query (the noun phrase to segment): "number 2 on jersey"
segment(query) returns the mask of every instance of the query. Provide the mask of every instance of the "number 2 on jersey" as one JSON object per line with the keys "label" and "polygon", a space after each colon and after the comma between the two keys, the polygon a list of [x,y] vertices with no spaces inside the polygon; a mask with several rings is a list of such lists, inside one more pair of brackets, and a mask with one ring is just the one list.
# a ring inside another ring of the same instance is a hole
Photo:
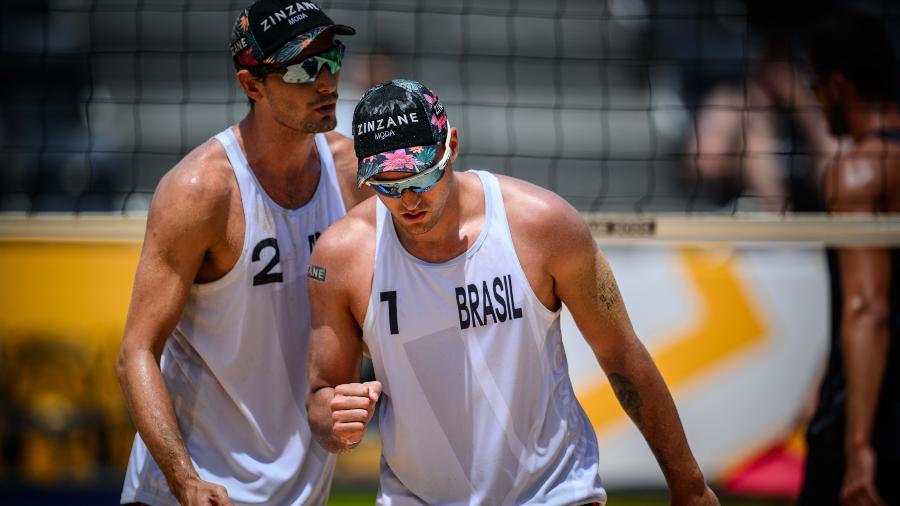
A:
{"label": "number 2 on jersey", "polygon": [[397,291],[385,291],[380,293],[380,298],[381,302],[387,302],[388,304],[389,320],[390,334],[393,335],[399,334],[398,326],[397,307]]}
{"label": "number 2 on jersey", "polygon": [[276,238],[266,238],[258,243],[254,248],[252,255],[252,262],[260,261],[260,254],[266,248],[270,247],[274,249],[274,254],[262,270],[253,277],[253,286],[279,282],[283,282],[283,276],[282,272],[270,272],[277,266],[280,261],[280,253]]}

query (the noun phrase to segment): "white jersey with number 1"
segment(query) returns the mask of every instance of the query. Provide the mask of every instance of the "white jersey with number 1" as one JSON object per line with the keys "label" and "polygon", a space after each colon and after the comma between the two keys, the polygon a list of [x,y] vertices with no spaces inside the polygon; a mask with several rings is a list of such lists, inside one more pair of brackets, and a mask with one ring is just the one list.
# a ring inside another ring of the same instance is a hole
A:
{"label": "white jersey with number 1", "polygon": [[[183,314],[165,347],[160,365],[191,460],[203,480],[225,486],[234,504],[297,505],[323,505],[327,500],[334,468],[334,457],[312,439],[305,407],[307,383],[307,351],[311,325],[306,279],[308,260],[315,241],[326,228],[345,214],[332,157],[324,134],[316,134],[316,147],[322,162],[318,186],[312,199],[299,209],[283,209],[266,194],[250,169],[230,127],[215,137],[225,148],[240,190],[245,222],[245,236],[240,258],[225,276],[214,282],[192,286]],[[138,434],[133,447],[122,494],[122,502],[140,502],[152,505],[177,504],[160,470]]]}
{"label": "white jersey with number 1", "polygon": [[527,504],[558,505],[605,503],[606,494],[598,475],[598,448],[594,430],[574,395],[561,338],[558,311],[548,310],[533,293],[516,255],[497,178],[488,173],[478,172],[485,194],[485,221],[479,237],[467,252],[442,264],[427,263],[411,255],[400,244],[388,209],[378,201],[376,213],[376,255],[373,285],[362,333],[384,390],[379,412],[383,449],[378,504],[391,505],[438,504],[442,505]]}

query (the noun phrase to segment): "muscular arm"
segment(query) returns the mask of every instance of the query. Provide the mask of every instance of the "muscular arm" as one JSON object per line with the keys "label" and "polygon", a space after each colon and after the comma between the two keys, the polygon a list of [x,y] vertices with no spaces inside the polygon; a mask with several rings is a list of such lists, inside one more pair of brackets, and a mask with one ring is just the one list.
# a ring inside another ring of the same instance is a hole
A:
{"label": "muscular arm", "polygon": [[[334,453],[349,450],[358,444],[375,403],[363,403],[357,392],[339,389],[351,385],[360,385],[354,388],[363,389],[359,382],[363,348],[362,331],[350,309],[350,290],[361,281],[351,272],[359,267],[350,257],[351,248],[343,248],[337,243],[346,232],[343,222],[339,222],[323,235],[317,244],[310,261],[311,273],[307,280],[312,314],[312,332],[310,340],[308,369],[309,381],[309,394],[307,398],[308,419],[314,435],[322,446]],[[359,402],[348,411],[338,414],[340,403]]]}
{"label": "muscular arm", "polygon": [[838,147],[837,140],[829,135],[828,128],[823,112],[818,106],[815,95],[806,84],[800,69],[786,58],[778,56],[764,60],[751,78],[781,107],[790,112],[810,148],[810,153],[817,180],[821,177],[827,163],[833,159]]}
{"label": "muscular arm", "polygon": [[843,293],[841,339],[845,375],[848,389],[847,420],[845,443],[848,453],[871,444],[870,437],[880,390],[880,386],[885,369],[889,338],[888,322],[889,314],[888,300],[891,275],[889,252],[883,248],[844,248],[839,252],[841,281]]}
{"label": "muscular arm", "polygon": [[610,266],[596,245],[588,229],[574,209],[567,209],[557,215],[563,217],[556,228],[558,239],[552,242],[566,246],[551,258],[550,270],[556,295],[570,310],[578,327],[587,341],[608,378],[615,394],[623,408],[641,432],[660,465],[671,491],[674,504],[718,504],[713,494],[706,486],[703,475],[688,445],[674,402],[666,385],[651,357],[634,332]]}
{"label": "muscular arm", "polygon": [[117,372],[131,417],[150,453],[164,474],[171,491],[183,503],[188,503],[197,486],[204,486],[191,461],[181,435],[171,400],[160,370],[159,361],[165,342],[179,319],[191,286],[212,240],[212,232],[221,227],[220,222],[227,209],[209,208],[209,199],[202,195],[208,188],[186,185],[184,175],[176,170],[162,180],[151,204],[143,247],[136,273],[131,302],[117,366]]}
{"label": "muscular arm", "polygon": [[[889,296],[891,273],[890,253],[886,248],[850,247],[839,250],[840,273],[843,298],[841,303],[842,319],[840,336],[844,373],[847,385],[846,426],[844,440],[847,464],[842,490],[842,499],[848,504],[867,503],[874,494],[875,458],[871,440],[871,435],[885,370],[890,337],[889,332]],[[837,178],[831,179],[828,189],[833,210],[840,212],[872,212],[879,201],[881,182],[879,167],[868,159],[851,157],[836,164]]]}

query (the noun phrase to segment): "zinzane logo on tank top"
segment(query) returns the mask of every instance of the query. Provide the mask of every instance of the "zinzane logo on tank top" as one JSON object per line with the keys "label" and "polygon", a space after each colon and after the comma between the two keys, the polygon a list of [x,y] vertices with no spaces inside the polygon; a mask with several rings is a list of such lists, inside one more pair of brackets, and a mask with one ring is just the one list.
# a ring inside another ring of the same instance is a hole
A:
{"label": "zinzane logo on tank top", "polygon": [[490,283],[486,280],[479,285],[470,283],[465,286],[457,287],[455,289],[459,320],[461,330],[509,321],[522,318],[522,309],[516,305],[511,274],[500,277],[494,277]]}

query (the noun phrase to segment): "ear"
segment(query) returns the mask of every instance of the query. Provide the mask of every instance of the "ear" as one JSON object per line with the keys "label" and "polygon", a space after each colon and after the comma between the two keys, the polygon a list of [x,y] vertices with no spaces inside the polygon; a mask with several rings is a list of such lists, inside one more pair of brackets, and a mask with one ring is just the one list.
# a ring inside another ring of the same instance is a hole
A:
{"label": "ear", "polygon": [[265,96],[265,86],[264,79],[258,79],[251,74],[249,70],[242,69],[237,72],[236,77],[245,95],[257,102],[261,101]]}
{"label": "ear", "polygon": [[453,162],[456,160],[459,152],[459,144],[458,131],[456,127],[451,127],[449,134],[450,136],[450,147],[452,152],[450,161]]}

